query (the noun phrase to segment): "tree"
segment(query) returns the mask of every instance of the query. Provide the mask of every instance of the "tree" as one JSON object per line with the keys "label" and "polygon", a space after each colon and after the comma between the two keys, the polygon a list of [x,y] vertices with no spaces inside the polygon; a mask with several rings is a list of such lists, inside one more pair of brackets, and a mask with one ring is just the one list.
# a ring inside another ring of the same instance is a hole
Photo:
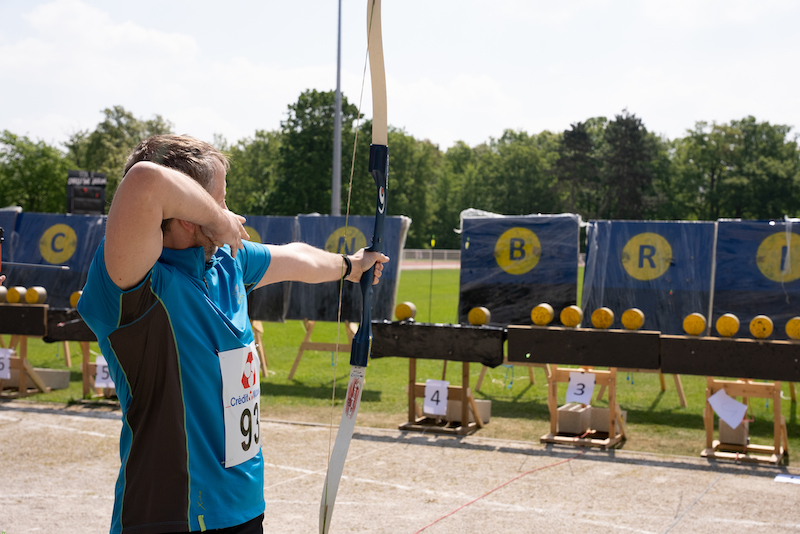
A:
{"label": "tree", "polygon": [[712,123],[710,127],[706,122],[698,121],[693,130],[687,130],[687,136],[676,141],[676,161],[686,189],[695,197],[686,200],[694,206],[694,212],[698,219],[715,220],[721,216],[720,207],[720,189],[723,182],[728,181],[731,171],[736,165],[736,147],[739,142],[739,132],[728,125]]}
{"label": "tree", "polygon": [[758,219],[779,218],[786,214],[795,213],[800,209],[797,192],[797,183],[800,178],[800,167],[796,140],[787,140],[791,127],[784,125],[772,125],[767,122],[758,123],[753,116],[737,121],[731,121],[731,127],[739,132],[740,140],[735,151],[735,167],[730,175],[723,183],[724,189],[721,204],[727,216]]}
{"label": "tree", "polygon": [[280,149],[282,138],[280,132],[275,131],[269,132],[262,130],[257,130],[253,138],[245,138],[227,149],[230,159],[230,169],[227,174],[227,190],[226,203],[231,210],[237,213],[252,215],[270,215],[272,211],[269,201],[270,193],[274,186],[280,166]]}
{"label": "tree", "polygon": [[488,210],[509,215],[521,215],[535,213],[551,213],[558,208],[557,192],[554,187],[556,180],[550,169],[557,157],[556,149],[558,138],[549,132],[543,132],[538,135],[530,135],[521,131],[506,130],[501,138],[491,141],[488,151],[483,154],[480,160],[479,174],[489,187],[485,191],[490,199]]}
{"label": "tree", "polygon": [[66,211],[66,184],[69,165],[63,153],[41,141],[35,142],[26,137],[18,136],[4,130],[0,136],[0,206],[19,205],[26,211],[41,212],[62,213]]}
{"label": "tree", "polygon": [[587,219],[597,217],[602,193],[602,184],[600,178],[600,163],[597,158],[595,141],[585,122],[579,122],[571,125],[571,130],[565,130],[558,144],[557,150],[559,158],[554,166],[554,170],[559,188],[566,198],[566,209],[572,213],[578,213]]}
{"label": "tree", "polygon": [[789,126],[757,122],[753,116],[726,124],[697,122],[694,129],[687,132],[687,136],[676,141],[676,162],[686,188],[696,195],[695,212],[699,218],[714,219],[726,217],[765,219],[797,214],[800,209],[800,197],[797,192],[800,179],[800,157],[796,140],[788,138],[791,130]]}
{"label": "tree", "polygon": [[127,156],[140,141],[154,135],[172,133],[173,125],[158,114],[151,120],[139,120],[121,106],[115,106],[104,110],[105,119],[92,132],[82,131],[73,134],[66,144],[68,156],[79,170],[105,173],[108,181],[106,197],[111,199],[121,178]]}
{"label": "tree", "polygon": [[[333,91],[323,92],[307,90],[301,94],[296,103],[288,106],[288,118],[281,123],[282,141],[279,148],[280,162],[274,188],[267,201],[276,215],[294,215],[300,213],[326,213],[330,212],[335,96]],[[353,123],[358,117],[358,109],[342,96],[342,169],[350,169],[351,152],[346,148],[352,148],[354,132]]]}
{"label": "tree", "polygon": [[624,109],[623,114],[616,116],[614,121],[609,122],[604,133],[606,146],[602,156],[603,170],[603,181],[606,187],[606,194],[602,216],[607,218],[626,219],[644,219],[654,210],[655,196],[653,187],[654,173],[653,163],[657,155],[656,138],[648,133],[640,119]]}

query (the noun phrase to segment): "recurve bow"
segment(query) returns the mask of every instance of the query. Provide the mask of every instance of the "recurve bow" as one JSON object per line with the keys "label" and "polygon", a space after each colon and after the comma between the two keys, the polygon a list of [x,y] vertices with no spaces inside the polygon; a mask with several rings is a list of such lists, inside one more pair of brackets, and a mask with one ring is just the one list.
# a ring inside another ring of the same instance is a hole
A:
{"label": "recurve bow", "polygon": [[[328,534],[336,496],[353,433],[363,389],[364,377],[372,344],[371,311],[372,285],[375,266],[361,276],[362,309],[360,325],[351,343],[351,369],[342,418],[328,465],[328,470],[321,498],[319,534]],[[368,0],[367,19],[368,49],[371,78],[373,107],[372,142],[370,146],[369,171],[377,185],[377,200],[372,244],[368,251],[383,252],[384,224],[388,194],[388,131],[385,76],[382,45],[380,0]]]}

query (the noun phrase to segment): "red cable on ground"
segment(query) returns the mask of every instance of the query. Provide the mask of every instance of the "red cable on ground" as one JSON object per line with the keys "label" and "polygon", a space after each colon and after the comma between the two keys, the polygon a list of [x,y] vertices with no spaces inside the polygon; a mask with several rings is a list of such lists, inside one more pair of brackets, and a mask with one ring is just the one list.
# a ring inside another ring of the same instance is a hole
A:
{"label": "red cable on ground", "polygon": [[453,515],[464,508],[478,501],[492,493],[517,480],[531,473],[553,467],[562,464],[567,463],[583,455],[584,451],[582,451],[574,457],[530,470],[515,477],[492,489],[484,494],[459,507],[418,530],[413,534],[418,534],[442,520]]}

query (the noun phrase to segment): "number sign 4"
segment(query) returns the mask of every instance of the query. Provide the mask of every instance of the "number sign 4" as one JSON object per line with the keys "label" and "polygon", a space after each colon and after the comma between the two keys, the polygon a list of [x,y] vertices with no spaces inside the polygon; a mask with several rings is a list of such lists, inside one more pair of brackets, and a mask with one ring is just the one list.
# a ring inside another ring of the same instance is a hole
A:
{"label": "number sign 4", "polygon": [[441,416],[446,416],[447,412],[449,381],[427,379],[425,386],[425,394],[423,406],[423,412],[430,415]]}

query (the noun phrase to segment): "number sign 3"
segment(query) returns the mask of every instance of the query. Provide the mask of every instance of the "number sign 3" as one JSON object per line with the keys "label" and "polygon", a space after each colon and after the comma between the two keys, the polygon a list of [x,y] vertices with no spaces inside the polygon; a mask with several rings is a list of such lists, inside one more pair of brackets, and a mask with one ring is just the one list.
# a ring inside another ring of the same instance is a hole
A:
{"label": "number sign 3", "polygon": [[593,393],[595,382],[595,374],[583,372],[570,372],[570,376],[566,396],[566,403],[575,402],[586,404],[590,404]]}

